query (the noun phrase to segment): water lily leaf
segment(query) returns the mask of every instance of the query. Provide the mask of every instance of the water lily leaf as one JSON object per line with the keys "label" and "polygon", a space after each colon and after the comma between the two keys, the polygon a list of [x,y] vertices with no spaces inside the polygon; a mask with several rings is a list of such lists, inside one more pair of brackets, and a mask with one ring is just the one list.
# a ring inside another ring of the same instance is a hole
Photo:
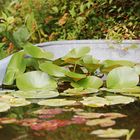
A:
{"label": "water lily leaf", "polygon": [[103,66],[101,70],[103,72],[107,72],[107,73],[111,71],[112,69],[122,66],[130,66],[131,67],[135,65],[136,64],[132,62],[127,60],[106,60],[103,62]]}
{"label": "water lily leaf", "polygon": [[17,76],[23,73],[24,73],[24,72],[26,68],[26,64],[24,58],[24,54],[26,54],[22,51],[20,52],[18,52],[13,55],[8,65],[6,73],[4,79],[3,84],[8,85],[12,85]]}
{"label": "water lily leaf", "polygon": [[31,45],[33,44],[27,43],[23,46],[25,52],[35,58],[39,58],[52,59],[53,58],[53,54],[50,52],[44,50],[36,46]]}
{"label": "water lily leaf", "polygon": [[110,105],[123,104],[128,104],[135,101],[135,99],[131,97],[121,96],[122,95],[118,95],[116,96],[105,96],[105,100],[106,98],[108,100]]}
{"label": "water lily leaf", "polygon": [[59,77],[65,77],[65,69],[64,69],[61,67],[56,65],[51,62],[47,61],[47,62],[40,64],[39,67],[41,70],[47,73],[52,76]]}
{"label": "water lily leaf", "polygon": [[85,74],[81,74],[69,71],[65,71],[65,75],[70,78],[71,78],[76,81],[80,80],[87,77],[86,76]]}
{"label": "water lily leaf", "polygon": [[16,91],[11,93],[14,97],[29,98],[50,98],[59,96],[59,93],[56,91],[42,90],[38,91]]}
{"label": "water lily leaf", "polygon": [[118,138],[124,136],[126,136],[129,132],[129,130],[127,129],[115,129],[109,128],[105,130],[103,130],[101,129],[92,131],[91,134],[99,135],[98,136],[98,137],[109,138]]}
{"label": "water lily leaf", "polygon": [[73,105],[77,102],[73,100],[59,99],[50,99],[46,100],[43,100],[37,103],[40,105],[53,106],[66,106]]}
{"label": "water lily leaf", "polygon": [[108,76],[107,77],[106,84],[107,82],[107,88],[111,89],[115,89],[130,88],[135,87],[139,82],[139,78],[138,73],[137,75],[133,68],[124,66],[122,67],[120,67],[116,68],[109,72]]}
{"label": "water lily leaf", "polygon": [[58,108],[46,109],[42,108],[44,109],[40,109],[38,110],[33,112],[34,114],[45,115],[55,115],[60,114],[64,111],[63,110],[62,108]]}
{"label": "water lily leaf", "polygon": [[79,63],[80,64],[86,68],[88,68],[86,69],[90,72],[93,72],[102,65],[99,63],[100,61],[96,59],[91,55],[86,55],[86,57],[85,55]]}
{"label": "water lily leaf", "polygon": [[23,74],[18,77],[17,77],[16,81],[17,87],[21,90],[34,90],[47,89],[47,90],[51,89],[55,89],[57,88],[57,84],[55,80],[49,77],[46,73],[39,71],[31,71],[33,72],[28,72]]}
{"label": "water lily leaf", "polygon": [[98,92],[98,89],[88,88],[89,89],[84,89],[82,87],[78,88],[68,89],[66,90],[62,93],[59,95],[66,96],[78,96],[87,94],[94,93]]}
{"label": "water lily leaf", "polygon": [[80,58],[86,54],[90,51],[90,48],[88,47],[77,48],[79,47],[72,49],[69,53],[62,58],[64,60],[67,62],[74,62],[78,60],[80,59],[78,58]]}
{"label": "water lily leaf", "polygon": [[12,97],[14,96],[8,95],[1,95],[0,98],[0,102],[4,102],[9,103],[9,100],[14,98]]}
{"label": "water lily leaf", "polygon": [[101,117],[105,114],[103,113],[97,113],[93,112],[95,113],[89,112],[76,112],[76,114],[80,117],[88,119],[100,118]]}
{"label": "water lily leaf", "polygon": [[9,104],[4,102],[0,102],[0,112],[4,112],[10,109],[10,105]]}
{"label": "water lily leaf", "polygon": [[113,89],[101,88],[101,90],[110,92],[119,93],[126,93],[130,94],[128,93],[132,94],[136,93],[140,93],[140,87],[138,86],[131,88],[125,88],[117,89]]}
{"label": "water lily leaf", "polygon": [[104,119],[100,119],[88,120],[86,123],[86,125],[91,126],[100,125],[102,127],[106,127],[110,126],[115,125],[116,122],[113,120],[106,118],[102,118]]}
{"label": "water lily leaf", "polygon": [[13,98],[9,100],[9,105],[13,107],[24,106],[31,104],[32,103],[28,101],[23,98]]}
{"label": "water lily leaf", "polygon": [[25,59],[26,65],[27,67],[34,68],[34,69],[39,70],[39,66],[38,62],[36,58],[29,57]]}
{"label": "water lily leaf", "polygon": [[82,98],[85,100],[80,101],[82,104],[87,106],[94,107],[102,107],[106,105],[109,105],[109,102],[105,99],[101,97],[93,96],[95,97],[86,97]]}
{"label": "water lily leaf", "polygon": [[17,123],[17,119],[15,118],[0,118],[0,123],[3,124],[8,124]]}
{"label": "water lily leaf", "polygon": [[135,66],[134,65],[134,69],[139,76],[140,74],[140,64]]}
{"label": "water lily leaf", "polygon": [[140,93],[120,93],[127,96],[137,97],[140,98]]}
{"label": "water lily leaf", "polygon": [[103,81],[99,78],[95,76],[90,76],[86,77],[86,78],[74,83],[75,82],[71,83],[72,86],[78,88],[79,87],[88,88],[92,88],[97,89],[103,85]]}
{"label": "water lily leaf", "polygon": [[91,119],[104,117],[109,119],[113,119],[126,117],[126,115],[119,113],[112,113],[114,112],[107,113],[103,113],[89,112],[76,112],[76,114],[80,117],[88,119]]}

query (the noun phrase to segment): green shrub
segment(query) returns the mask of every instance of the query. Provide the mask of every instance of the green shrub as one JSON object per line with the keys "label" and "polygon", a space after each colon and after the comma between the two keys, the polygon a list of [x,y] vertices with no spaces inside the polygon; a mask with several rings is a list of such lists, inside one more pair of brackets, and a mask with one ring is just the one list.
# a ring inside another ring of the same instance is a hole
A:
{"label": "green shrub", "polygon": [[[14,0],[12,1],[8,0],[9,4],[6,3],[6,6],[3,6],[1,13],[1,19],[3,19],[0,24],[1,40],[6,40],[6,45],[9,49],[9,43],[13,42],[12,43],[15,48],[20,48],[24,42],[29,41],[33,43],[37,43],[42,42],[56,40],[62,40],[85,39],[113,39],[117,40],[128,39],[140,39],[140,1],[138,0],[93,0],[69,0],[71,1],[65,0]],[[20,34],[23,37],[19,37]],[[3,0],[3,5],[5,3]]]}

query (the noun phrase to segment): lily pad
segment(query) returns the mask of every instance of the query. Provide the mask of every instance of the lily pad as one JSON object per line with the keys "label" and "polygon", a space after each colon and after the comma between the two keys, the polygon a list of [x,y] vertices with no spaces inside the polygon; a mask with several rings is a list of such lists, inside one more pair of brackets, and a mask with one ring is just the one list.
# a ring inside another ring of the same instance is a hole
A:
{"label": "lily pad", "polygon": [[104,61],[103,62],[103,66],[101,70],[103,72],[107,73],[111,71],[112,69],[122,66],[130,66],[131,67],[135,65],[136,64],[132,62],[127,60],[106,60]]}
{"label": "lily pad", "polygon": [[85,54],[89,53],[90,49],[91,48],[87,47],[77,48],[79,47],[72,49],[69,53],[62,58],[64,60],[70,62],[68,61],[72,62],[70,61],[74,62],[73,61],[78,59],[85,55]]}
{"label": "lily pad", "polygon": [[124,66],[125,67],[120,67],[116,68],[109,72],[108,76],[107,77],[106,84],[107,82],[107,88],[112,89],[117,89],[128,88],[132,88],[136,86],[139,82],[139,78],[138,73],[137,75],[133,68]]}
{"label": "lily pad", "polygon": [[108,100],[110,105],[123,104],[128,104],[135,101],[135,99],[134,98],[125,96],[118,95],[116,96],[105,96],[105,100],[106,98]]}
{"label": "lily pad", "polygon": [[62,93],[59,95],[66,96],[78,96],[92,93],[97,93],[98,91],[98,89],[88,88],[89,89],[84,89],[82,87],[78,88],[68,89],[66,90]]}
{"label": "lily pad", "polygon": [[92,131],[91,134],[99,135],[98,136],[98,137],[109,138],[118,138],[124,136],[126,136],[129,132],[129,130],[127,129],[115,129],[109,128],[105,130],[103,130],[101,129]]}
{"label": "lily pad", "polygon": [[18,91],[12,92],[12,94],[14,97],[29,98],[51,98],[59,96],[59,93],[56,91],[42,90],[38,91]]}
{"label": "lily pad", "polygon": [[3,84],[8,85],[12,85],[17,76],[23,73],[24,73],[24,72],[26,68],[26,64],[24,58],[25,52],[21,51],[22,52],[18,52],[13,55],[8,65],[6,73],[4,79]]}
{"label": "lily pad", "polygon": [[123,114],[110,112],[111,113],[103,113],[89,112],[76,112],[76,114],[80,117],[88,119],[100,118],[103,117],[101,118],[105,117],[103,118],[113,119],[126,117],[127,116]]}
{"label": "lily pad", "polygon": [[53,54],[50,52],[44,50],[36,46],[31,45],[33,44],[27,43],[23,46],[25,52],[35,58],[39,58],[52,59],[53,58]]}
{"label": "lily pad", "polygon": [[9,105],[13,107],[25,106],[30,104],[32,103],[28,101],[23,98],[13,98],[9,100]]}
{"label": "lily pad", "polygon": [[131,88],[127,88],[115,89],[111,89],[103,88],[100,90],[108,91],[108,92],[121,93],[126,93],[130,94],[128,93],[132,94],[136,93],[140,93],[140,87],[138,86]]}
{"label": "lily pad", "polygon": [[87,106],[94,107],[102,107],[106,105],[109,105],[109,102],[105,99],[101,97],[93,96],[95,97],[86,97],[82,98],[85,100],[80,101],[82,104]]}
{"label": "lily pad", "polygon": [[85,56],[84,56],[80,62],[77,64],[80,64],[86,68],[89,72],[93,72],[102,65],[99,63],[100,61],[96,59],[91,55],[87,55]]}
{"label": "lily pad", "polygon": [[0,102],[0,112],[4,112],[10,109],[10,105],[9,104],[4,102]]}
{"label": "lily pad", "polygon": [[48,61],[48,62],[43,63],[39,65],[39,68],[43,71],[47,73],[52,76],[59,77],[65,77],[65,69],[64,69],[61,67],[56,65],[51,62]]}
{"label": "lily pad", "polygon": [[140,64],[135,66],[134,65],[134,69],[139,76],[140,74]]}
{"label": "lily pad", "polygon": [[74,83],[75,82],[71,83],[72,86],[76,88],[81,87],[86,88],[84,89],[88,88],[92,88],[96,89],[100,88],[103,84],[103,81],[99,78],[95,76],[90,76],[86,77],[86,78]]}
{"label": "lily pad", "polygon": [[42,90],[46,89],[48,90],[49,89],[55,89],[57,88],[57,84],[55,80],[49,77],[46,73],[39,71],[31,71],[33,72],[28,72],[23,74],[18,77],[17,77],[16,81],[17,87],[21,90],[40,90],[44,89]]}
{"label": "lily pad", "polygon": [[65,75],[70,78],[71,78],[76,81],[80,80],[87,77],[86,76],[85,74],[81,74],[69,71],[65,71]]}
{"label": "lily pad", "polygon": [[73,100],[59,99],[49,99],[47,100],[43,100],[38,102],[39,105],[52,106],[66,106],[73,105],[77,102]]}
{"label": "lily pad", "polygon": [[102,118],[104,119],[100,119],[88,120],[86,123],[86,125],[91,126],[100,125],[102,127],[106,127],[110,126],[115,125],[115,121],[108,118]]}

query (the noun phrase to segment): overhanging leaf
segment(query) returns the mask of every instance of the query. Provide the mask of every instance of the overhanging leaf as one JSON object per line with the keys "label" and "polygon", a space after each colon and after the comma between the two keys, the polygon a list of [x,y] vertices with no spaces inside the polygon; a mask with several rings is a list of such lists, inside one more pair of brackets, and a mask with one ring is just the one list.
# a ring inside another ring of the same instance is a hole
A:
{"label": "overhanging leaf", "polygon": [[53,58],[53,54],[50,52],[44,50],[36,46],[31,45],[33,44],[27,43],[23,46],[25,52],[35,58],[39,58],[52,59]]}
{"label": "overhanging leaf", "polygon": [[51,89],[55,89],[57,88],[57,84],[55,80],[49,77],[46,73],[39,71],[31,71],[33,72],[28,72],[21,75],[17,77],[16,81],[17,87],[21,90],[40,90],[45,89],[43,90],[48,89],[46,90]]}
{"label": "overhanging leaf", "polygon": [[88,47],[77,48],[79,47],[72,49],[69,53],[62,58],[64,60],[67,62],[73,62],[79,60],[79,58],[80,58],[86,54],[90,51],[90,48]]}
{"label": "overhanging leaf", "polygon": [[65,69],[64,69],[61,67],[56,65],[51,62],[47,61],[48,62],[42,63],[40,64],[39,67],[41,70],[47,73],[52,76],[59,77],[65,77]]}
{"label": "overhanging leaf", "polygon": [[138,73],[137,75],[133,68],[124,66],[122,67],[120,67],[116,68],[109,72],[108,76],[107,77],[106,84],[107,82],[107,88],[112,89],[118,89],[127,88],[131,88],[135,87],[138,83],[139,82],[139,78]]}
{"label": "overhanging leaf", "polygon": [[106,60],[103,62],[103,66],[101,70],[103,72],[107,72],[107,73],[111,71],[113,69],[117,67],[124,66],[130,66],[131,67],[135,65],[136,64],[132,62],[127,60]]}
{"label": "overhanging leaf", "polygon": [[18,52],[13,55],[8,65],[5,77],[4,78],[3,84],[8,85],[12,85],[17,76],[21,74],[25,71],[26,67],[26,64],[24,58],[24,54],[26,54],[22,51],[20,52]]}

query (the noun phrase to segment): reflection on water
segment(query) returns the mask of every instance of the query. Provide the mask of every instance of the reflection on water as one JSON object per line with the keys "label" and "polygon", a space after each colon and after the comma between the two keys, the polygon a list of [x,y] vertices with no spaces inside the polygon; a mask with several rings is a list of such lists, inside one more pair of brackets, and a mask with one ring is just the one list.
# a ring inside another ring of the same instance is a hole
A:
{"label": "reflection on water", "polygon": [[[61,121],[61,126],[56,129],[47,131],[48,130],[40,130],[36,131],[32,129],[28,126],[23,126],[15,123],[9,124],[2,124],[3,128],[1,129],[0,130],[0,140],[104,140],[103,138],[99,138],[94,135],[90,135],[90,132],[97,129],[98,129],[102,128],[98,126],[86,126],[85,124],[81,123],[77,124],[65,125]],[[52,113],[50,114],[49,118],[48,115],[44,117],[40,118],[45,120],[49,120],[53,119],[58,120],[69,120],[75,115],[75,111],[77,110],[83,109],[87,112],[96,112],[100,113],[111,112],[115,112],[122,113],[128,115],[128,116],[124,118],[120,118],[116,120],[116,125],[112,126],[112,128],[125,129],[123,128],[131,130],[134,128],[135,132],[132,137],[131,140],[140,140],[140,132],[139,134],[140,126],[140,103],[136,102],[128,105],[114,106],[110,107],[106,107],[98,109],[94,109],[89,107],[85,107],[85,108],[78,106],[76,107],[77,109],[71,109],[72,107],[66,107],[61,109],[66,110],[62,112],[59,112],[59,110],[55,110],[55,112],[46,112],[48,113]],[[25,118],[37,118],[39,114],[31,113],[37,110],[41,109],[41,107],[35,104],[32,104],[32,105],[24,107],[13,108],[7,113],[1,113],[1,118],[4,117],[17,118],[18,120],[22,120]],[[127,138],[123,137],[125,138],[117,139],[109,139],[112,140],[124,140]],[[53,116],[51,116],[52,114],[56,114]]]}

